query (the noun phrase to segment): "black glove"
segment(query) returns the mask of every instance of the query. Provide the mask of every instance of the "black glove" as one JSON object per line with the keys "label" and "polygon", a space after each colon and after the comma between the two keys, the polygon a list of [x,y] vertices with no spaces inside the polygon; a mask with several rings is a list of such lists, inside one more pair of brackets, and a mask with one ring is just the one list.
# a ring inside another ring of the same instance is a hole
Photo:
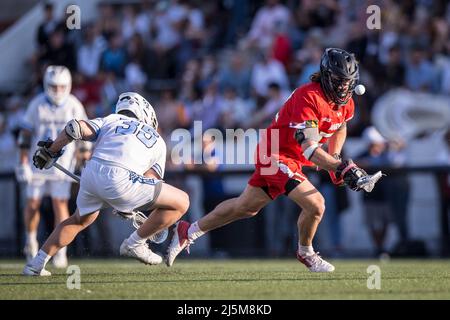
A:
{"label": "black glove", "polygon": [[336,171],[336,179],[343,179],[344,183],[351,189],[355,191],[359,191],[363,188],[358,187],[357,183],[360,178],[368,175],[364,170],[360,168],[350,159],[343,161],[338,167]]}
{"label": "black glove", "polygon": [[39,141],[37,145],[40,147],[36,151],[33,157],[33,163],[36,168],[41,169],[48,169],[52,167],[53,165],[57,160],[63,153],[63,151],[60,151],[56,153],[50,151],[49,149],[53,142],[50,138],[46,141]]}

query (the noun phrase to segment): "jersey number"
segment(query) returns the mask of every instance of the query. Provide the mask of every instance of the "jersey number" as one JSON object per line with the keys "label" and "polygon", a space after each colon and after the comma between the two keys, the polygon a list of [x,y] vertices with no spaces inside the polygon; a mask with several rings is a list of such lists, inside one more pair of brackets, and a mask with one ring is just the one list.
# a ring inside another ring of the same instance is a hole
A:
{"label": "jersey number", "polygon": [[151,127],[139,122],[135,121],[123,121],[123,125],[117,127],[115,132],[121,134],[132,134],[136,136],[147,148],[151,148],[156,143],[159,136],[157,132]]}

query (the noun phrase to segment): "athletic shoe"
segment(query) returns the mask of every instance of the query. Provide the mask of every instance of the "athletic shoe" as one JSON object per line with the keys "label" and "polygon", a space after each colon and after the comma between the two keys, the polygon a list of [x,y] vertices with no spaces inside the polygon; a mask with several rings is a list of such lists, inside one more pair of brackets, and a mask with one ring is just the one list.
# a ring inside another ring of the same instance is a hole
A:
{"label": "athletic shoe", "polygon": [[170,267],[173,263],[176,257],[180,254],[182,250],[186,248],[186,249],[189,254],[189,246],[194,242],[188,239],[188,230],[190,226],[190,222],[182,221],[177,222],[173,231],[173,236],[169,245],[165,259],[166,265]]}
{"label": "athletic shoe", "polygon": [[45,269],[38,270],[38,269],[34,267],[29,263],[24,267],[22,274],[26,276],[51,276],[51,273]]}
{"label": "athletic shoe", "polygon": [[134,258],[140,261],[145,264],[154,265],[162,263],[162,257],[152,252],[146,243],[141,244],[136,246],[130,246],[128,243],[128,239],[125,239],[122,243],[120,247],[120,256],[126,256]]}
{"label": "athletic shoe", "polygon": [[333,272],[335,269],[335,267],[320,257],[318,252],[308,255],[301,256],[297,251],[297,259],[302,263],[312,272]]}

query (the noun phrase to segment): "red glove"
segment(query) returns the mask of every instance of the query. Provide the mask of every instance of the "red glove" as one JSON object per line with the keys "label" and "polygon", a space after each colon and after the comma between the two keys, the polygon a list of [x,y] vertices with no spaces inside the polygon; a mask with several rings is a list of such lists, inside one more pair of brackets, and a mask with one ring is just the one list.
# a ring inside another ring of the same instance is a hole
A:
{"label": "red glove", "polygon": [[339,186],[343,186],[345,184],[343,179],[342,178],[338,179],[336,176],[335,172],[331,171],[328,171],[328,172],[333,183],[335,185]]}
{"label": "red glove", "polygon": [[[328,171],[329,174],[332,181],[334,185],[341,186],[345,185],[345,183],[342,177],[340,177],[340,179],[337,178],[335,172],[331,171]],[[342,159],[340,155],[341,154],[335,153],[332,156],[336,159],[340,160]]]}

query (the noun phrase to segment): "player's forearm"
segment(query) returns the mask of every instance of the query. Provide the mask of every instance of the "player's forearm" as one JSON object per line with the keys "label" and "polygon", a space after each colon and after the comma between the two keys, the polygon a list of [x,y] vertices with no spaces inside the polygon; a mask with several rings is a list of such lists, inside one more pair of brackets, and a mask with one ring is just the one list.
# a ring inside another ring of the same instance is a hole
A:
{"label": "player's forearm", "polygon": [[65,132],[65,130],[62,130],[57,137],[53,142],[49,149],[52,152],[56,153],[63,149],[64,147],[72,141]]}
{"label": "player's forearm", "polygon": [[92,127],[82,120],[77,121],[73,120],[67,124],[65,129],[60,132],[60,133],[49,149],[50,151],[55,152],[59,151],[71,142],[75,140],[80,141],[78,140],[88,141],[93,139],[96,134]]}
{"label": "player's forearm", "polygon": [[337,154],[340,155],[342,151],[343,146],[345,142],[347,134],[347,129],[345,123],[344,123],[342,127],[337,131],[335,133],[329,140],[328,145],[328,153],[331,155]]}
{"label": "player's forearm", "polygon": [[313,154],[309,160],[315,164],[322,169],[335,172],[337,168],[341,162],[341,161],[336,159],[320,147],[318,147],[314,152]]}
{"label": "player's forearm", "polygon": [[19,158],[20,164],[25,164],[29,162],[29,149],[20,149],[20,154]]}
{"label": "player's forearm", "polygon": [[18,146],[20,150],[19,160],[21,164],[23,164],[28,163],[29,159],[29,155],[31,144],[31,134],[32,134],[29,130],[23,129],[21,129],[19,133],[18,140]]}

